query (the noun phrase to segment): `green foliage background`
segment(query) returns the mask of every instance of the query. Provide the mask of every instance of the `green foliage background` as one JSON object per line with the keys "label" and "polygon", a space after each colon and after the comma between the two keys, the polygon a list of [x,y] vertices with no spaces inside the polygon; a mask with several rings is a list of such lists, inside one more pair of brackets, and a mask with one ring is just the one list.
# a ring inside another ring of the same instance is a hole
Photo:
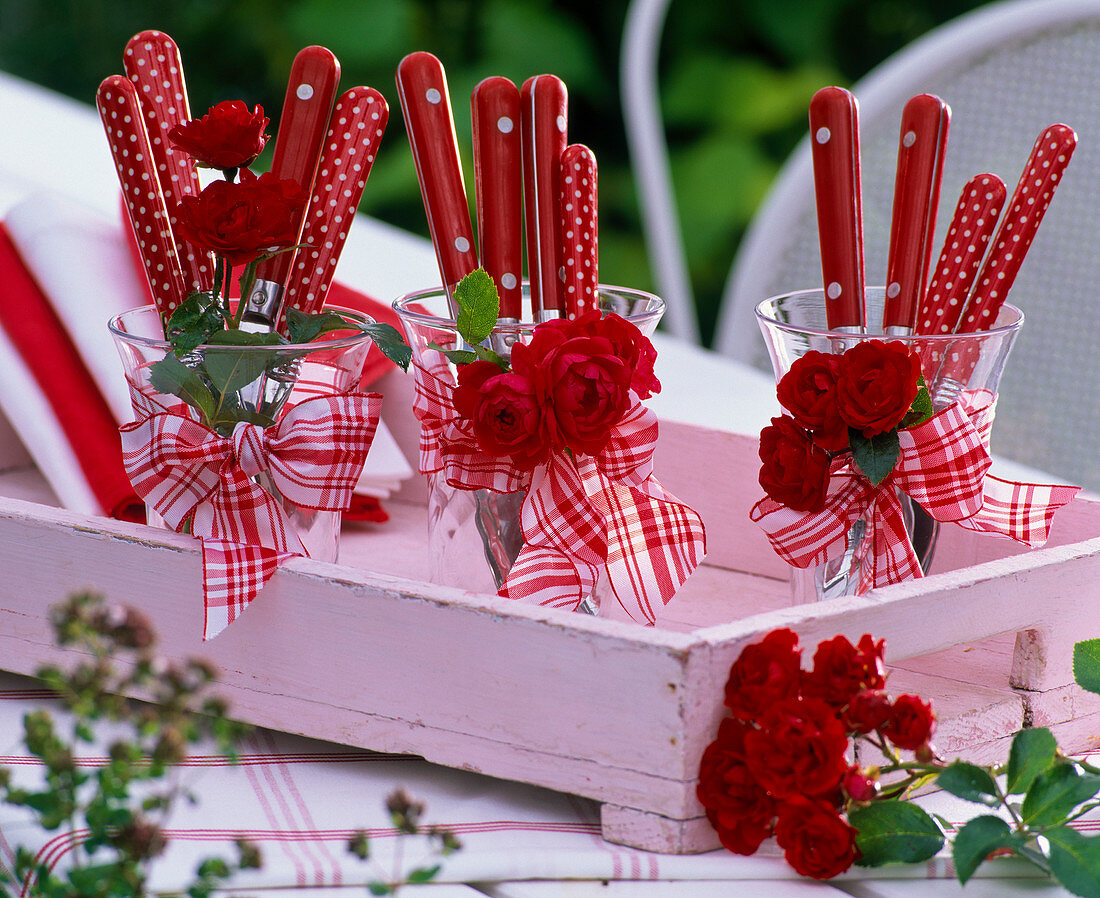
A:
{"label": "green foliage background", "polygon": [[[552,72],[564,78],[570,90],[570,139],[593,146],[600,164],[601,280],[643,288],[652,286],[626,147],[619,98],[619,50],[628,0],[0,0],[0,68],[91,103],[99,80],[120,70],[124,42],[139,29],[158,28],[174,36],[183,53],[192,109],[197,115],[224,98],[263,104],[276,126],[288,70],[296,50],[313,43],[329,47],[342,62],[342,85],[365,84],[379,89],[391,103],[391,121],[361,207],[365,212],[426,236],[427,230],[392,78],[402,56],[420,48],[437,54],[446,67],[470,181],[468,98],[474,85],[487,75],[504,74],[519,83],[534,73]],[[936,25],[984,4],[971,0],[673,0],[662,44],[662,99],[675,183],[703,334],[710,337],[724,281],[740,237],[780,165],[803,133],[808,99],[819,86],[852,83],[879,62]]]}

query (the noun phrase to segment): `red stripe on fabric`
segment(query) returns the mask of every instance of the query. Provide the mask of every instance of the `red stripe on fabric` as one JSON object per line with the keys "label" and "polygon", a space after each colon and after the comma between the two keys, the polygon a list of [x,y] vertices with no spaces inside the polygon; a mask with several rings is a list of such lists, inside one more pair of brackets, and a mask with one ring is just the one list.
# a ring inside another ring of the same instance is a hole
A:
{"label": "red stripe on fabric", "polygon": [[0,280],[3,295],[0,304],[0,324],[49,402],[50,408],[78,461],[82,474],[104,513],[120,519],[144,521],[144,509],[133,490],[122,467],[120,442],[114,417],[45,295],[23,263],[4,224],[0,221]]}

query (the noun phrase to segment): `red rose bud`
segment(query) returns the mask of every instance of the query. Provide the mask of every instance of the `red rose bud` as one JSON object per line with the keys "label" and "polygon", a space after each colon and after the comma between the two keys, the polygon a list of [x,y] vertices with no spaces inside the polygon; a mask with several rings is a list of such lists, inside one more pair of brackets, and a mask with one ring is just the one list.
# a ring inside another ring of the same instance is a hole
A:
{"label": "red rose bud", "polygon": [[781,405],[788,410],[799,425],[812,433],[816,444],[830,451],[839,451],[848,448],[848,427],[839,414],[836,395],[836,381],[840,367],[840,356],[810,350],[793,363],[790,369],[781,379],[777,387],[777,396]]}
{"label": "red rose bud", "polygon": [[887,342],[873,340],[861,342],[843,354],[836,383],[837,411],[848,426],[862,431],[864,437],[870,438],[893,429],[902,421],[917,395],[921,373],[920,358],[899,341]]}
{"label": "red rose bud", "polygon": [[905,694],[899,696],[894,700],[887,723],[883,728],[883,732],[892,744],[901,749],[916,751],[927,745],[930,741],[935,729],[935,715],[930,704],[921,700],[919,696]]}
{"label": "red rose bud", "polygon": [[853,765],[842,778],[842,787],[845,793],[854,801],[862,803],[869,802],[875,798],[879,790],[877,778],[870,776],[861,768]]}
{"label": "red rose bud", "polygon": [[732,666],[725,690],[725,704],[738,719],[756,720],[770,707],[777,702],[798,695],[801,678],[801,651],[798,646],[798,635],[791,630],[785,628],[771,631],[759,642],[746,646]]}
{"label": "red rose bud", "polygon": [[847,705],[855,694],[864,689],[881,689],[885,684],[885,674],[883,660],[884,639],[876,642],[866,633],[861,639],[858,648],[852,645],[846,637],[840,635],[820,643],[815,653],[813,669],[807,676],[803,686],[803,694],[818,697],[837,708]]}
{"label": "red rose bud", "polygon": [[861,855],[855,845],[857,832],[827,803],[802,799],[797,799],[781,805],[776,826],[776,839],[788,863],[798,874],[818,879],[829,879],[847,870]]}
{"label": "red rose bud", "polygon": [[834,709],[820,700],[789,698],[769,707],[759,719],[760,729],[745,734],[746,762],[756,779],[777,799],[786,799],[798,796],[822,797],[836,790],[848,767],[845,755],[848,748],[847,734]]}
{"label": "red rose bud", "polygon": [[247,167],[262,151],[268,138],[264,132],[269,122],[259,104],[251,111],[242,101],[225,101],[210,109],[206,116],[170,128],[168,136],[173,145],[190,155],[202,166],[225,170]]}
{"label": "red rose bud", "polygon": [[533,381],[513,372],[503,372],[499,366],[490,361],[478,361],[458,367],[458,384],[453,396],[456,411],[471,421],[479,447],[488,454],[497,457],[510,456],[518,468],[530,470],[546,459],[549,449],[544,433],[544,415]]}
{"label": "red rose bud", "polygon": [[309,195],[292,180],[280,180],[268,172],[258,177],[242,170],[240,183],[216,180],[196,196],[183,196],[174,209],[174,226],[177,236],[226,259],[230,265],[246,264],[266,252],[295,245],[297,241],[302,212]]}
{"label": "red rose bud", "polygon": [[855,694],[842,714],[842,720],[850,732],[864,734],[878,731],[884,727],[891,714],[891,703],[888,695],[880,689],[867,689]]}
{"label": "red rose bud", "polygon": [[825,450],[813,443],[808,433],[786,415],[770,419],[772,423],[761,431],[759,455],[762,462],[759,478],[759,483],[768,496],[780,504],[799,511],[818,511],[824,506],[830,471],[830,456]]}

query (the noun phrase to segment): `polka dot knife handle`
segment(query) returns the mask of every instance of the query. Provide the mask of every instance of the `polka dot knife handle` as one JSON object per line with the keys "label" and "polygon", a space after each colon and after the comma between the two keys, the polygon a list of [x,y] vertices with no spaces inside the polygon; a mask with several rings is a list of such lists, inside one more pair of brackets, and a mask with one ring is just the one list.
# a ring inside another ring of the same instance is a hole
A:
{"label": "polka dot knife handle", "polygon": [[[148,30],[136,34],[126,45],[123,56],[125,72],[137,89],[161,189],[170,215],[181,197],[197,195],[201,189],[198,175],[190,155],[173,147],[167,135],[172,127],[191,119],[181,57],[178,47],[170,36],[160,31]],[[175,244],[188,291],[203,291],[212,289],[215,263],[213,254],[201,251],[185,241],[177,240]]]}
{"label": "polka dot knife handle", "polygon": [[990,173],[982,173],[973,177],[963,188],[947,232],[943,248],[934,269],[916,318],[916,332],[920,334],[943,334],[955,331],[974,278],[995,228],[1006,196],[1006,187],[999,177]]}
{"label": "polka dot knife handle", "polygon": [[372,88],[356,87],[347,91],[336,101],[318,165],[300,242],[307,245],[298,251],[288,282],[286,298],[288,306],[310,314],[320,310],[332,281],[338,259],[345,243],[388,120],[388,105],[380,93]]}
{"label": "polka dot knife handle", "polygon": [[479,266],[474,247],[473,234],[454,126],[445,71],[439,59],[423,51],[407,55],[399,64],[396,76],[397,87],[432,239],[444,284],[449,293],[455,284]]}
{"label": "polka dot knife handle", "polygon": [[164,196],[159,183],[152,148],[146,129],[136,87],[126,76],[114,75],[102,81],[97,93],[97,106],[103,122],[155,303],[165,322],[186,296],[187,291],[170,224]]}
{"label": "polka dot knife handle", "polygon": [[850,92],[838,87],[826,87],[814,94],[809,107],[809,119],[822,270],[826,299],[826,315],[829,329],[862,331],[865,320],[865,299],[857,101]]}
{"label": "polka dot knife handle", "polygon": [[927,279],[933,248],[934,235],[951,109],[939,98],[929,94],[920,94],[907,101],[902,113],[888,258],[883,326],[887,334],[912,334]]}
{"label": "polka dot knife handle", "polygon": [[572,319],[588,311],[598,308],[598,227],[597,204],[597,163],[593,152],[585,145],[575,144],[567,147],[561,156],[561,194],[560,205],[562,220],[565,312],[568,318]]}
{"label": "polka dot knife handle", "polygon": [[562,311],[560,270],[562,263],[559,204],[560,194],[560,158],[567,145],[567,88],[557,76],[545,74],[526,79],[521,89],[521,140],[522,146],[528,269],[531,299],[535,319],[555,316]]}
{"label": "polka dot knife handle", "polygon": [[515,84],[507,78],[495,76],[484,80],[477,85],[471,97],[478,242],[482,265],[497,286],[500,297],[500,317],[519,320],[522,316],[523,228],[523,202],[520,133],[520,94]]}
{"label": "polka dot knife handle", "polygon": [[957,331],[972,332],[987,329],[992,326],[1017,274],[1076,146],[1077,137],[1074,131],[1064,124],[1054,124],[1047,128],[1038,138],[1010,201],[984,264],[976,279],[971,297]]}

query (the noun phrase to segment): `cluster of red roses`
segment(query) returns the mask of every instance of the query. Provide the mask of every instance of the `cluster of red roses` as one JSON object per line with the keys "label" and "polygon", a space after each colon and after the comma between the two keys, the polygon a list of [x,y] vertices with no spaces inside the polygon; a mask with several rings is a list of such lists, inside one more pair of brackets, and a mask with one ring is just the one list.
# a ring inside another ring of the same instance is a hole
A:
{"label": "cluster of red roses", "polygon": [[172,211],[173,227],[177,235],[201,248],[211,250],[231,265],[247,264],[266,252],[293,246],[297,240],[301,216],[309,195],[294,180],[277,178],[268,172],[256,177],[248,168],[263,149],[267,140],[265,129],[270,121],[258,105],[251,112],[242,101],[225,101],[210,109],[207,115],[172,128],[167,135],[174,146],[190,155],[200,166],[221,169],[226,179],[211,183],[196,196],[184,196]]}
{"label": "cluster of red roses", "polygon": [[653,369],[656,353],[650,341],[634,325],[619,316],[594,310],[573,319],[550,320],[535,327],[531,342],[513,345],[509,370],[491,361],[477,361],[459,366],[453,401],[457,413],[470,421],[472,432],[483,452],[496,457],[510,457],[517,468],[529,470],[546,461],[553,451],[566,449],[579,454],[596,455],[604,449],[614,429],[634,403],[661,390]]}
{"label": "cluster of red roses", "polygon": [[812,671],[803,671],[797,634],[780,628],[744,650],[732,666],[724,700],[733,716],[722,720],[717,738],[702,754],[697,795],[725,847],[738,854],[752,855],[766,838],[774,835],[788,862],[799,874],[824,880],[845,871],[859,856],[855,831],[842,814],[848,802],[870,802],[879,790],[873,773],[848,762],[849,738],[872,734],[882,746],[884,737],[897,748],[915,751],[919,758],[930,759],[935,718],[930,705],[913,695],[902,695],[891,701],[885,692],[884,642],[865,634],[854,647],[843,635],[821,643],[815,652]]}
{"label": "cluster of red roses", "polygon": [[760,446],[761,469],[758,481],[770,498],[797,511],[817,511],[824,505],[833,454],[849,449],[849,428],[860,432],[864,438],[872,438],[897,428],[909,412],[920,388],[921,370],[920,357],[900,341],[862,341],[839,356],[811,350],[794,362],[777,386],[777,395],[781,405],[791,414],[771,419],[771,424],[761,431]]}

